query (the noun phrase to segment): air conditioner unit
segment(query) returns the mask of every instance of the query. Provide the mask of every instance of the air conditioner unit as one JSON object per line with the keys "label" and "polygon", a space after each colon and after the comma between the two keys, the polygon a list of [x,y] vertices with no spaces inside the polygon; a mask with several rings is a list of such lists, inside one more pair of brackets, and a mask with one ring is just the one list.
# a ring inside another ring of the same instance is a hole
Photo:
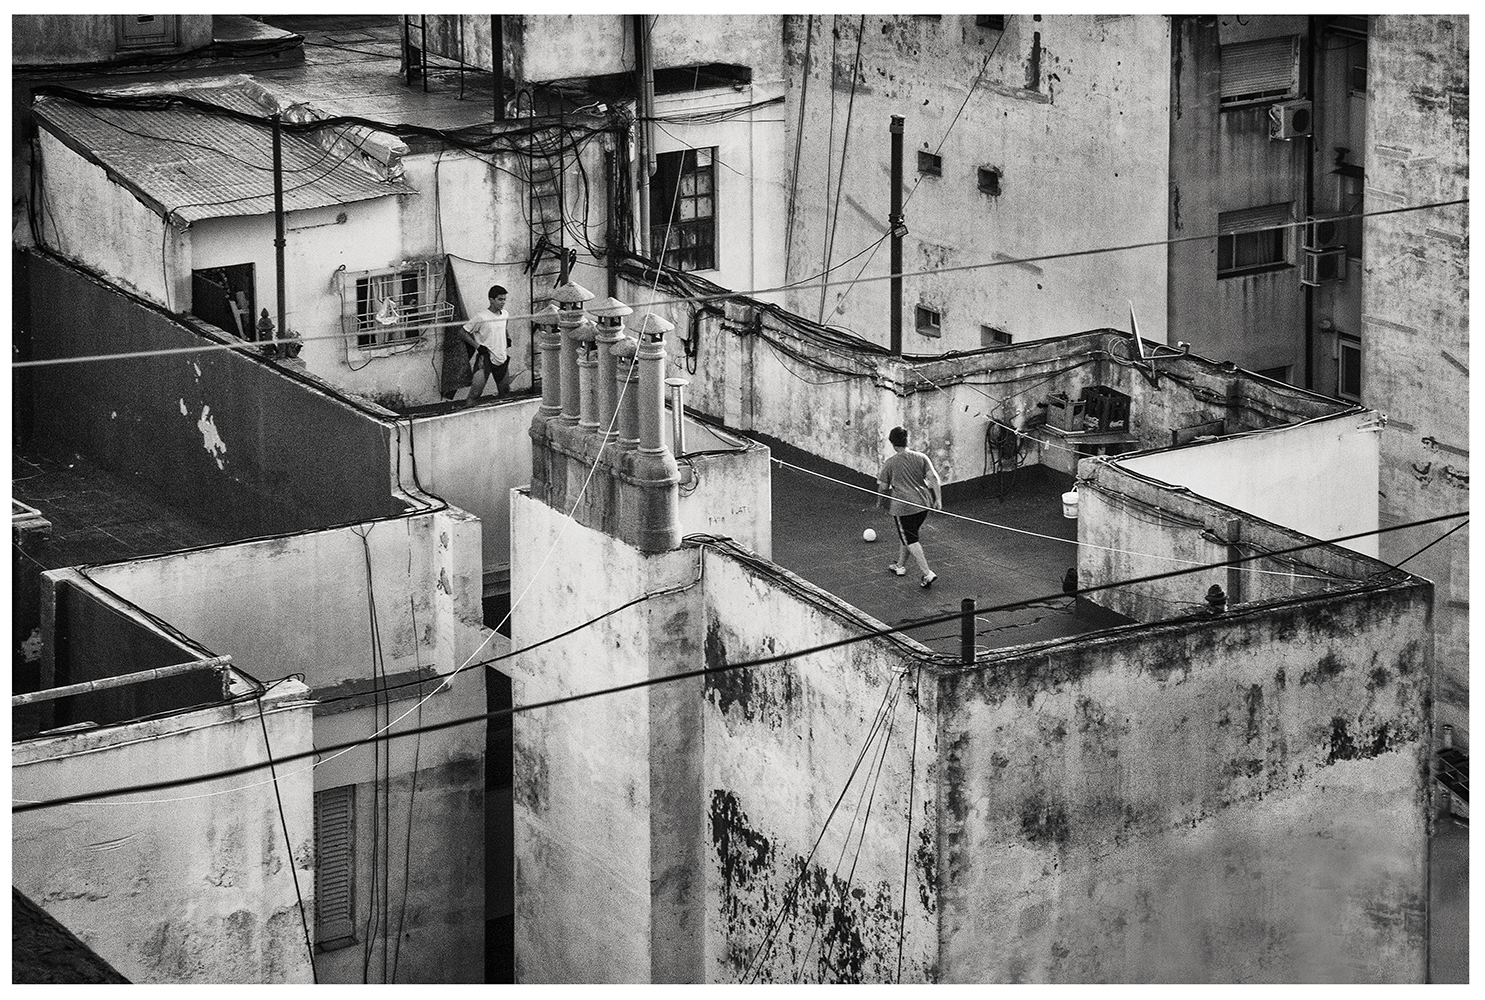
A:
{"label": "air conditioner unit", "polygon": [[1317,287],[1321,285],[1344,280],[1346,263],[1344,247],[1317,250],[1307,248],[1301,249],[1301,268],[1300,281],[1304,285]]}
{"label": "air conditioner unit", "polygon": [[1289,140],[1311,134],[1312,116],[1311,102],[1307,100],[1293,100],[1274,104],[1269,107],[1270,127],[1269,134],[1270,140]]}
{"label": "air conditioner unit", "polygon": [[1312,250],[1322,250],[1343,247],[1346,234],[1345,221],[1347,217],[1343,216],[1308,216],[1303,230],[1302,247]]}

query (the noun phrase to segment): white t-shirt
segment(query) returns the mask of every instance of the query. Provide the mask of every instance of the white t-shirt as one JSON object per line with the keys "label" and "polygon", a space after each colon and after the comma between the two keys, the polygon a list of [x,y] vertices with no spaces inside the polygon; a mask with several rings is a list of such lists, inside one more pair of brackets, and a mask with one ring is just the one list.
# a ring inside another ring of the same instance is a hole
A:
{"label": "white t-shirt", "polygon": [[464,331],[471,333],[478,345],[488,348],[493,363],[500,364],[507,360],[507,321],[509,314],[505,309],[496,313],[485,307],[463,326]]}

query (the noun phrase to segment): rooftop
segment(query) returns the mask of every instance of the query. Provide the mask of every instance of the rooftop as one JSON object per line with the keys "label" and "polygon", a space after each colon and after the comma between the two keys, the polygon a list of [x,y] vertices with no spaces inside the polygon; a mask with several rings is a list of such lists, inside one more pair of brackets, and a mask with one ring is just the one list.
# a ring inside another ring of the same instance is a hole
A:
{"label": "rooftop", "polygon": [[[772,441],[773,558],[778,564],[890,626],[958,611],[964,598],[974,598],[979,609],[1028,600],[1028,606],[977,616],[976,645],[980,651],[1068,637],[1127,623],[1125,619],[1088,602],[1061,595],[1064,574],[1077,563],[1076,521],[1062,517],[1061,494],[1071,488],[1072,478],[1039,464],[950,486],[944,491],[944,512],[929,515],[921,534],[926,557],[938,578],[930,589],[921,588],[916,570],[901,578],[886,571],[898,552],[892,519],[876,507],[874,479]],[[949,622],[906,633],[935,652],[960,654],[959,622]],[[862,540],[865,528],[876,530],[875,543]]]}

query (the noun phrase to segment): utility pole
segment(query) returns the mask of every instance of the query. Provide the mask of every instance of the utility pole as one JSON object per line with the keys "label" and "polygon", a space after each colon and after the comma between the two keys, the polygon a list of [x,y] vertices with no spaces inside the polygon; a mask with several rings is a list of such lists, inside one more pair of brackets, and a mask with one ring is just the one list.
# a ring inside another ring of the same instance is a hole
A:
{"label": "utility pole", "polygon": [[286,336],[285,277],[285,234],[283,200],[283,176],[281,146],[281,114],[276,112],[272,116],[272,158],[274,189],[275,239],[276,273],[277,337],[282,338]]}
{"label": "utility pole", "polygon": [[890,123],[891,141],[891,188],[889,222],[891,235],[890,258],[890,351],[893,356],[901,356],[902,349],[902,236],[905,231],[902,215],[903,147],[904,116],[892,114]]}

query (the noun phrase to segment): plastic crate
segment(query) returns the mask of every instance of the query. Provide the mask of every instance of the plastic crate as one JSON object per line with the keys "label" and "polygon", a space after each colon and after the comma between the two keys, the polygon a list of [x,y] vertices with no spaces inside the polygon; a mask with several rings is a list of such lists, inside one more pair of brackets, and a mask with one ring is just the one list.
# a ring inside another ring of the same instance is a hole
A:
{"label": "plastic crate", "polygon": [[1084,428],[1086,404],[1082,399],[1071,400],[1066,393],[1052,393],[1047,398],[1047,425],[1059,430],[1081,432]]}
{"label": "plastic crate", "polygon": [[1085,405],[1084,420],[1090,430],[1102,432],[1127,432],[1129,428],[1130,396],[1105,386],[1098,385],[1085,388],[1082,393],[1082,401]]}

